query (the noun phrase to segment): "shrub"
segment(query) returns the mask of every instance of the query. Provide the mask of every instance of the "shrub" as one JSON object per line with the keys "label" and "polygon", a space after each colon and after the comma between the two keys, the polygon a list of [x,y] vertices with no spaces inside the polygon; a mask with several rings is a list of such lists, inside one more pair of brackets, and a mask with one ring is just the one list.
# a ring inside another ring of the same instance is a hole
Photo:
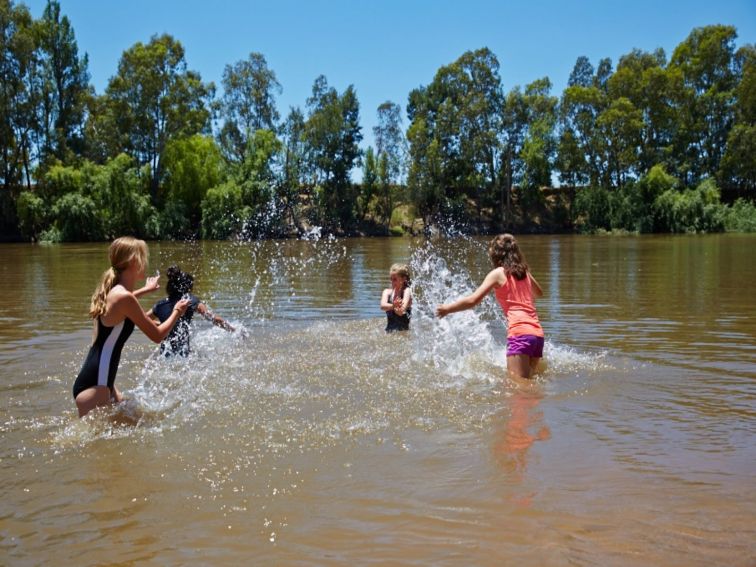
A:
{"label": "shrub", "polygon": [[705,179],[696,188],[683,191],[672,189],[663,192],[654,203],[654,216],[656,224],[661,230],[678,233],[712,232],[724,230],[725,209],[719,201],[719,191],[712,179]]}
{"label": "shrub", "polygon": [[205,198],[202,202],[202,234],[203,238],[222,240],[239,233],[242,228],[244,220],[250,216],[251,211],[242,205],[242,197],[241,190],[234,182],[228,182],[208,190]]}
{"label": "shrub", "polygon": [[756,232],[756,205],[741,198],[736,201],[732,206],[727,208],[724,217],[724,223],[725,229],[729,232]]}
{"label": "shrub", "polygon": [[93,200],[89,198],[76,193],[69,193],[60,198],[53,208],[53,213],[56,219],[55,225],[60,234],[60,240],[65,241],[84,241],[99,240],[103,238],[104,234],[101,218]]}
{"label": "shrub", "polygon": [[23,191],[19,196],[16,202],[16,205],[19,228],[23,236],[28,239],[35,238],[42,229],[50,212],[43,199],[31,191]]}

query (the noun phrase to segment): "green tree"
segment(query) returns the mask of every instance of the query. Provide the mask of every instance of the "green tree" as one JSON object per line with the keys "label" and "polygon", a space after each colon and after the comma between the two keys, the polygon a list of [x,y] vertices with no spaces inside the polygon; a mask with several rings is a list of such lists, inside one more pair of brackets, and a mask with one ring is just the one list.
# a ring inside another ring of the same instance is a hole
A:
{"label": "green tree", "polygon": [[42,148],[40,153],[43,160],[48,156],[64,161],[70,161],[72,155],[79,154],[83,151],[83,135],[85,104],[92,90],[89,84],[88,61],[87,56],[79,57],[74,31],[67,17],[61,15],[60,3],[56,0],[49,0],[42,16],[36,23],[43,85],[42,102],[41,106],[43,127],[43,135]]}
{"label": "green tree", "polygon": [[548,78],[543,78],[528,85],[525,90],[524,102],[527,109],[527,132],[521,152],[521,156],[523,167],[522,176],[519,183],[523,198],[521,204],[525,216],[529,208],[541,204],[541,186],[551,186],[551,175],[556,148],[555,129],[557,113],[558,98],[550,95],[551,83]]}
{"label": "green tree", "polygon": [[230,161],[239,162],[243,160],[249,138],[258,130],[264,129],[275,131],[279,117],[275,102],[275,95],[281,93],[282,89],[276,78],[275,72],[268,68],[265,57],[259,53],[250,53],[249,58],[227,66],[224,71],[222,82],[224,90],[221,107],[221,114],[224,122],[219,137],[225,155]]}
{"label": "green tree", "polygon": [[36,114],[39,89],[35,85],[38,72],[35,54],[35,38],[32,18],[27,7],[23,5],[16,6],[10,0],[0,0],[0,182],[5,190],[17,188],[25,181],[28,187],[31,183],[32,146],[35,133],[40,128]]}
{"label": "green tree", "polygon": [[307,102],[309,113],[305,126],[304,135],[307,144],[308,156],[316,184],[320,187],[318,200],[323,221],[332,226],[344,228],[353,220],[353,198],[351,194],[351,170],[359,164],[362,153],[359,147],[362,136],[359,120],[359,104],[353,86],[349,86],[340,96],[334,88],[328,86],[326,78],[321,75],[315,81],[311,96]]}
{"label": "green tree", "polygon": [[[408,113],[411,122],[408,134],[411,162],[408,182],[413,193],[421,199],[420,208],[427,215],[434,215],[454,203],[461,205],[466,197],[474,200],[480,222],[483,203],[491,204],[497,194],[501,161],[501,143],[499,138],[502,122],[501,114],[502,98],[498,60],[490,50],[484,48],[471,52],[467,52],[454,62],[439,69],[430,85],[416,89],[410,93]],[[441,184],[438,192],[425,184],[429,182]],[[438,158],[426,155],[430,151],[438,154]]]}
{"label": "green tree", "polygon": [[305,182],[307,175],[307,150],[305,136],[305,121],[304,116],[299,108],[292,108],[281,129],[283,141],[283,154],[282,177],[279,187],[279,192],[284,215],[301,233],[305,230],[301,223],[298,211],[301,200],[304,194],[309,194]]}
{"label": "green tree", "polygon": [[165,174],[166,200],[183,204],[191,227],[199,227],[201,211],[201,203],[209,189],[220,184],[223,180],[225,170],[221,153],[217,145],[211,137],[197,134],[191,137],[171,140],[167,145],[165,152]]}
{"label": "green tree", "polygon": [[750,44],[741,48],[737,53],[737,65],[740,71],[740,80],[736,90],[735,117],[733,126],[728,134],[726,150],[722,160],[718,177],[723,185],[734,188],[740,196],[756,200],[756,45]]}
{"label": "green tree", "polygon": [[214,89],[213,85],[203,83],[199,74],[187,69],[184,50],[180,42],[167,35],[155,36],[146,45],[139,42],[124,52],[119,62],[117,74],[111,79],[106,90],[108,119],[112,124],[118,145],[135,158],[140,165],[147,163],[150,167],[150,192],[153,202],[157,202],[158,192],[164,173],[163,157],[167,144],[171,139],[187,137],[200,133],[209,133],[210,123],[210,103]]}
{"label": "green tree", "polygon": [[375,152],[371,146],[367,148],[363,162],[363,173],[361,187],[360,191],[357,197],[356,209],[358,220],[364,221],[368,211],[372,198],[377,193],[378,179],[378,166]]}
{"label": "green tree", "polygon": [[674,154],[680,158],[677,174],[688,185],[695,185],[706,176],[713,176],[717,171],[727,144],[727,138],[734,119],[735,91],[738,81],[735,53],[735,39],[737,35],[734,26],[715,25],[694,29],[688,37],[674,50],[669,67],[681,74],[683,87],[677,102],[679,127],[674,138]]}
{"label": "green tree", "polygon": [[407,148],[406,147],[406,139],[402,125],[401,106],[390,101],[386,101],[377,108],[377,124],[373,129],[376,146],[375,154],[378,159],[385,154],[387,162],[387,173],[392,183],[400,183],[404,174]]}

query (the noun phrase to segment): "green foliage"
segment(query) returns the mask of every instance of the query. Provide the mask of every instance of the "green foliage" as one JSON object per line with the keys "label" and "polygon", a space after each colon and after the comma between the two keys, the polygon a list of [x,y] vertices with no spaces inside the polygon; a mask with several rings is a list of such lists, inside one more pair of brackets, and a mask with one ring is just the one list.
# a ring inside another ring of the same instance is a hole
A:
{"label": "green foliage", "polygon": [[43,199],[31,191],[23,191],[19,196],[16,202],[18,223],[20,231],[25,238],[30,239],[36,238],[38,234],[45,225],[50,212]]}
{"label": "green foliage", "polygon": [[608,191],[602,187],[590,186],[585,188],[581,188],[577,193],[575,201],[575,205],[576,227],[582,232],[595,232],[600,229],[609,229],[611,226],[610,203],[610,196]]}
{"label": "green foliage", "polygon": [[245,219],[250,216],[250,211],[242,205],[242,190],[233,182],[226,183],[210,189],[202,203],[202,237],[208,239],[223,240],[240,233]]}
{"label": "green foliage", "polygon": [[100,240],[104,238],[105,234],[102,220],[94,201],[90,198],[77,193],[69,193],[62,196],[55,204],[53,208],[53,214],[56,220],[55,226],[59,232],[59,240],[70,242]]}
{"label": "green foliage", "polygon": [[307,102],[310,113],[305,125],[303,136],[307,145],[308,157],[315,179],[320,190],[316,192],[319,216],[328,226],[345,228],[349,226],[353,218],[354,206],[350,176],[353,167],[360,164],[361,152],[358,143],[362,140],[361,127],[359,123],[359,104],[353,86],[349,86],[340,96],[334,88],[329,87],[324,76],[319,76],[313,86],[312,95]]}
{"label": "green foliage", "polygon": [[[183,203],[184,216],[191,220],[192,225],[198,227],[200,221],[201,203],[209,189],[220,184],[224,176],[224,165],[220,150],[212,138],[200,135],[172,140],[167,144],[165,155],[165,185],[166,209],[170,203]],[[178,211],[177,207],[172,207],[171,216]]]}
{"label": "green foliage", "polygon": [[265,57],[259,53],[251,53],[247,59],[225,67],[222,81],[224,89],[221,110],[224,121],[219,138],[225,156],[229,161],[236,162],[243,161],[250,137],[258,130],[267,130],[274,131],[280,116],[275,106],[275,94],[282,90],[274,72],[268,68]]}
{"label": "green foliage", "polygon": [[727,232],[756,232],[756,205],[752,202],[742,199],[738,199],[725,213],[724,225]]}
{"label": "green foliage", "polygon": [[363,167],[363,177],[356,203],[357,214],[360,221],[364,220],[367,214],[373,196],[377,189],[378,181],[378,165],[376,161],[375,153],[372,147],[368,147],[366,151]]}
{"label": "green foliage", "polygon": [[184,203],[177,201],[168,201],[158,215],[159,237],[162,239],[178,239],[188,237],[194,232],[194,228],[190,223],[187,207]]}
{"label": "green foliage", "polygon": [[209,130],[210,113],[209,104],[213,94],[214,86],[203,83],[199,74],[187,69],[183,45],[168,34],[153,36],[148,44],[137,43],[123,53],[118,66],[118,72],[110,81],[106,90],[106,105],[105,122],[115,130],[111,133],[118,138],[122,148],[135,158],[139,165],[149,164],[150,168],[150,185],[151,197],[155,201],[164,173],[163,157],[168,142],[172,139],[192,136]]}
{"label": "green foliage", "polygon": [[670,189],[661,194],[654,203],[654,212],[657,225],[661,231],[679,233],[714,232],[723,230],[726,210],[719,202],[719,191],[713,179],[705,179],[694,189],[688,189],[681,191]]}
{"label": "green foliage", "polygon": [[54,200],[68,193],[80,193],[84,190],[85,178],[83,171],[74,167],[57,164],[49,168],[44,175],[41,185],[41,192],[47,200]]}

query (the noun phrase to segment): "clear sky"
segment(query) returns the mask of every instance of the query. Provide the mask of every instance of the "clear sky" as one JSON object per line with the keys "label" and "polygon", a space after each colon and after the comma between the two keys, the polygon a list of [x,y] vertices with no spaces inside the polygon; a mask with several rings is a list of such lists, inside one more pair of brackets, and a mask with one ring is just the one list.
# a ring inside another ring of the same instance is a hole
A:
{"label": "clear sky", "polygon": [[[410,90],[429,83],[439,67],[450,63],[469,50],[487,47],[497,54],[504,91],[548,75],[556,95],[561,94],[577,56],[586,55],[595,66],[600,58],[610,57],[615,65],[620,56],[635,48],[650,51],[662,46],[668,55],[695,27],[713,24],[735,25],[738,32],[737,46],[756,42],[756,0],[640,0],[621,2],[610,0],[571,1],[419,0],[383,0],[372,2],[360,0],[125,0],[60,0],[63,12],[73,24],[80,52],[87,52],[92,82],[100,95],[115,72],[122,52],[137,42],[148,42],[153,34],[170,33],[184,45],[188,67],[200,73],[204,81],[214,81],[221,95],[221,78],[225,66],[246,58],[251,51],[262,53],[284,89],[276,104],[283,118],[291,106],[304,107],[316,76],[325,75],[329,84],[341,92],[351,83],[358,94],[365,146],[372,143],[377,106],[388,99],[405,107]],[[29,6],[34,17],[40,17],[47,0],[15,1]]]}

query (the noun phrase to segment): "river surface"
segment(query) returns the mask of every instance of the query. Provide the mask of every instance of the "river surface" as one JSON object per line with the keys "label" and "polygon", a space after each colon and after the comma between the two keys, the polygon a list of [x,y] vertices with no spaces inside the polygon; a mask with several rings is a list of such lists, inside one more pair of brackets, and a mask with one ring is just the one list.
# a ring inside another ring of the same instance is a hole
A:
{"label": "river surface", "polygon": [[[546,332],[545,367],[530,387],[505,380],[505,326],[493,296],[473,310],[434,320],[433,306],[472,291],[489,271],[485,238],[405,239],[331,239],[237,243],[150,243],[150,272],[176,264],[195,275],[195,294],[240,329],[232,334],[195,317],[190,358],[166,361],[137,329],[125,347],[117,383],[127,399],[122,406],[78,420],[70,389],[91,341],[89,298],[107,263],[107,245],[0,245],[0,434],[0,564],[7,565],[240,565],[755,565],[756,551],[756,235],[616,237],[524,236],[519,241],[546,295],[536,303]],[[411,264],[415,299],[410,332],[387,335],[379,300],[393,262]],[[147,309],[162,295],[155,293],[141,301]]]}

